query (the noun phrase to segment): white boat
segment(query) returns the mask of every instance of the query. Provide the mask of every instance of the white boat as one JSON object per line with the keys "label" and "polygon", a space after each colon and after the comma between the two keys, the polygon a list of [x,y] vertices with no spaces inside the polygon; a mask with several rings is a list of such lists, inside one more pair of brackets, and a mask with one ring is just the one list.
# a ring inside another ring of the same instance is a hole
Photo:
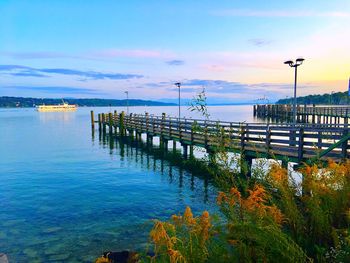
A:
{"label": "white boat", "polygon": [[62,104],[54,105],[40,105],[36,107],[37,111],[44,112],[64,111],[75,111],[77,109],[77,105],[70,105],[67,103],[65,103],[64,100]]}

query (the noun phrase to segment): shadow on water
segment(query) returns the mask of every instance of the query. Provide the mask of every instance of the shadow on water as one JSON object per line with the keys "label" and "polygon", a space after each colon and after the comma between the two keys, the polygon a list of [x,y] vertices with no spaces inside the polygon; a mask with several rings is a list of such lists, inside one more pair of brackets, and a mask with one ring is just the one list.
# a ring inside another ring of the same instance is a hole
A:
{"label": "shadow on water", "polygon": [[[120,136],[103,132],[99,132],[98,135],[99,142],[101,147],[108,149],[111,156],[118,155],[121,161],[133,162],[141,165],[141,167],[154,172],[160,172],[161,176],[166,176],[169,184],[177,183],[178,188],[183,189],[185,182],[184,177],[188,178],[189,185],[188,186],[191,191],[202,191],[203,197],[203,202],[207,203],[209,199],[208,186],[212,183],[212,179],[200,162],[199,162],[194,159],[184,159],[180,151],[171,149],[171,151],[162,149],[156,145],[147,143],[142,140],[137,140],[132,136]],[[202,181],[203,188],[198,190],[198,181]],[[95,142],[95,131],[92,129],[92,141]]]}

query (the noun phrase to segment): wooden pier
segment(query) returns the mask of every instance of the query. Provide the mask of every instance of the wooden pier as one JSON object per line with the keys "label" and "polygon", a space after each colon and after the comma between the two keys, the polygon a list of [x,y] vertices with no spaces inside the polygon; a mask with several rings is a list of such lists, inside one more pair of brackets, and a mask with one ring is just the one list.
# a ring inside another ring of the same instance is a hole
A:
{"label": "wooden pier", "polygon": [[[103,133],[115,134],[119,136],[132,136],[141,141],[141,134],[146,134],[146,142],[152,145],[154,136],[159,137],[161,147],[168,151],[169,141],[173,142],[173,150],[176,146],[178,141],[183,148],[183,154],[185,158],[193,156],[193,146],[204,148],[210,154],[223,147],[228,151],[241,154],[250,165],[254,158],[280,159],[285,166],[290,162],[299,163],[314,159],[325,160],[329,158],[338,161],[348,158],[350,133],[347,124],[282,124],[248,123],[228,122],[207,120],[178,118],[168,117],[164,114],[160,116],[141,115],[120,113],[98,113],[98,122],[99,131]],[[94,125],[94,113],[90,114]]]}
{"label": "wooden pier", "polygon": [[[342,123],[344,124],[348,123],[348,119],[350,118],[350,106],[327,106],[305,105],[297,105],[297,122],[301,123],[324,124],[338,124]],[[293,121],[293,105],[289,104],[288,105],[276,104],[269,104],[267,105],[254,105],[253,110],[254,116],[261,118],[271,118],[277,120],[286,120]]]}

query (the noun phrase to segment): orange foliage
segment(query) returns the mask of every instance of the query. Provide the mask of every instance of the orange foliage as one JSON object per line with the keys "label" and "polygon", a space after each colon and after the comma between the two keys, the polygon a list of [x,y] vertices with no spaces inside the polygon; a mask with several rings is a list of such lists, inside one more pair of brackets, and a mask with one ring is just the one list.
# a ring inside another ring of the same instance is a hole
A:
{"label": "orange foliage", "polygon": [[164,222],[156,221],[153,228],[150,233],[151,239],[155,246],[155,250],[156,254],[166,254],[169,258],[170,262],[176,263],[179,262],[186,262],[186,258],[182,255],[178,248],[176,243],[178,239],[184,240],[184,236],[175,236],[178,235],[188,235],[190,241],[192,236],[196,236],[196,240],[198,240],[200,247],[204,247],[204,255],[206,250],[205,247],[206,242],[210,239],[211,231],[212,226],[210,220],[210,216],[208,211],[204,211],[200,217],[194,217],[190,207],[186,207],[185,211],[183,216],[179,215],[173,215],[172,218],[173,224]]}
{"label": "orange foliage", "polygon": [[277,224],[281,224],[283,220],[283,215],[281,211],[274,205],[271,206],[266,204],[268,200],[268,196],[263,186],[258,184],[254,186],[253,190],[248,190],[249,194],[248,198],[242,198],[241,194],[236,187],[231,188],[229,193],[227,194],[220,192],[217,198],[218,205],[223,206],[227,205],[231,209],[237,205],[239,209],[247,213],[255,214],[260,217],[264,217],[268,216],[272,218]]}

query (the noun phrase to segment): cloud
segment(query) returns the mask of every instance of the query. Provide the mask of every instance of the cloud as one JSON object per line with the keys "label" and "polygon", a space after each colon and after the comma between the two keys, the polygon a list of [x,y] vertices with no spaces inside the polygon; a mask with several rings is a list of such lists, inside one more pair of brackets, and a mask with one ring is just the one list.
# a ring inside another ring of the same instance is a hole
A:
{"label": "cloud", "polygon": [[0,55],[5,56],[11,57],[15,59],[47,59],[66,58],[79,58],[79,56],[74,56],[62,53],[55,52],[51,52],[42,51],[38,52],[0,52]]}
{"label": "cloud", "polygon": [[20,69],[28,69],[28,70],[32,68],[24,66],[16,65],[0,65],[0,71],[8,71]]}
{"label": "cloud", "polygon": [[307,11],[285,10],[261,10],[239,9],[229,9],[227,10],[219,10],[212,13],[213,15],[222,16],[248,17],[291,17],[289,18],[298,17],[344,17],[350,17],[350,12],[334,11],[323,12],[311,11]]}
{"label": "cloud", "polygon": [[182,60],[169,60],[171,61],[166,61],[165,63],[171,66],[178,66],[183,65],[186,63]]}
{"label": "cloud", "polygon": [[98,58],[112,58],[119,57],[138,58],[161,58],[168,57],[173,54],[170,54],[169,52],[154,50],[134,49],[126,50],[128,49],[110,49],[106,50],[92,52],[86,55],[89,57]]}
{"label": "cloud", "polygon": [[49,77],[49,76],[42,74],[29,71],[21,71],[23,72],[9,73],[9,74],[13,76],[26,77],[41,77],[39,78]]}
{"label": "cloud", "polygon": [[68,94],[81,94],[98,95],[102,95],[106,93],[101,93],[100,91],[93,89],[82,88],[74,87],[54,86],[6,86],[3,88],[13,89],[21,91],[26,91],[30,90],[31,91],[35,91],[53,94],[57,93],[58,94],[63,94],[61,93]]}
{"label": "cloud", "polygon": [[253,39],[249,39],[248,42],[249,42],[255,46],[258,46],[259,47],[268,45],[272,42],[269,40],[267,40],[259,38],[255,38]]}
{"label": "cloud", "polygon": [[144,76],[140,75],[132,74],[111,73],[104,73],[92,71],[82,71],[69,69],[59,68],[54,68],[52,69],[36,69],[36,71],[54,74],[69,75],[73,75],[83,77],[85,77],[97,80],[102,79],[125,80],[126,79],[142,78]]}
{"label": "cloud", "polygon": [[[235,82],[223,80],[192,79],[188,80],[181,81],[181,93],[196,93],[200,91],[204,88],[207,94],[210,94],[210,96],[221,96],[240,95],[245,96],[254,97],[258,96],[262,94],[268,95],[271,97],[277,97],[283,94],[287,93],[293,89],[293,84],[289,83],[252,83],[254,84],[239,82]],[[177,92],[178,90],[173,84],[174,82],[160,82],[158,83],[148,83],[147,86],[152,87],[162,88],[169,91],[173,92]],[[298,84],[298,89],[316,88],[317,87],[310,83]]]}
{"label": "cloud", "polygon": [[9,74],[14,76],[37,77],[47,77],[47,75],[40,74],[43,73],[49,74],[69,75],[82,77],[96,80],[107,79],[118,80],[135,79],[142,78],[143,75],[132,74],[112,73],[105,73],[93,71],[83,71],[70,69],[58,68],[44,68],[40,69],[17,65],[0,65],[0,71],[6,72],[4,74]]}

